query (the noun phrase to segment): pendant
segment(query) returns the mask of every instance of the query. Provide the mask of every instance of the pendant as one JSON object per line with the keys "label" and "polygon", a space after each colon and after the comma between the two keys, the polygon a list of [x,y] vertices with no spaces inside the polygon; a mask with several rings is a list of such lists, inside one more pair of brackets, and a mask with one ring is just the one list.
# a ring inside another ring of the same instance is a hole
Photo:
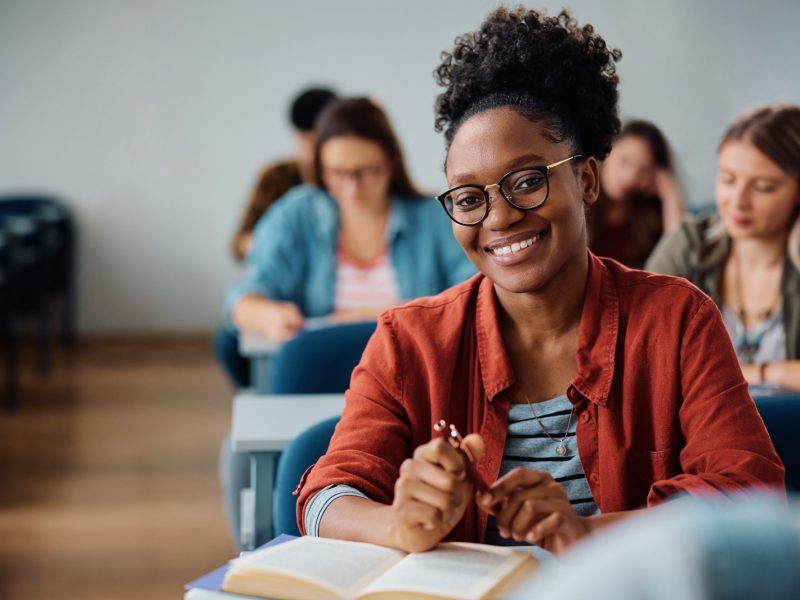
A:
{"label": "pendant", "polygon": [[563,442],[556,447],[556,453],[560,456],[565,456],[567,452],[567,449]]}

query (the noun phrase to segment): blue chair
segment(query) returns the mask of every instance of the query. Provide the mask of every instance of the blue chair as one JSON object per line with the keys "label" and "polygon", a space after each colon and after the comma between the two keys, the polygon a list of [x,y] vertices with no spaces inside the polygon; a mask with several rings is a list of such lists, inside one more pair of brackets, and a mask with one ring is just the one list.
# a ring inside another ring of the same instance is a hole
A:
{"label": "blue chair", "polygon": [[43,194],[9,194],[0,196],[0,220],[8,218],[24,218],[34,220],[37,233],[36,245],[37,259],[40,263],[38,276],[48,311],[50,301],[60,301],[60,317],[63,341],[68,343],[75,340],[75,321],[76,305],[74,280],[76,240],[74,220],[71,211],[63,201],[55,196]]}
{"label": "blue chair", "polygon": [[276,536],[282,533],[293,535],[300,535],[296,518],[296,497],[294,493],[304,472],[320,458],[327,450],[330,440],[339,421],[340,417],[334,417],[318,423],[307,429],[294,439],[290,445],[283,451],[279,460],[275,479],[274,532]]}
{"label": "blue chair", "polygon": [[788,492],[800,493],[800,436],[798,432],[800,428],[800,393],[787,393],[776,395],[755,397],[756,406],[766,426],[778,454],[784,464],[786,471],[785,480]]}
{"label": "blue chair", "polygon": [[376,328],[376,322],[347,323],[303,331],[283,345],[273,360],[271,372],[270,392],[274,394],[304,394],[344,392],[349,386],[350,376],[353,369],[359,362],[367,342]]}
{"label": "blue chair", "polygon": [[[303,332],[285,344],[275,357],[272,369],[271,392],[277,394],[343,393],[349,386],[351,372],[359,362],[364,349],[376,326],[375,321],[337,325]],[[299,535],[295,517],[296,499],[293,493],[302,475],[326,450],[338,417],[316,424],[298,436],[282,454],[279,460],[276,475],[274,515],[274,535],[283,533]]]}
{"label": "blue chair", "polygon": [[12,234],[0,228],[0,341],[4,349],[5,374],[4,385],[4,401],[7,411],[12,412],[18,407],[19,389],[17,368],[18,364],[18,354],[16,330],[13,325],[14,308],[16,304],[16,294],[17,276],[15,264],[13,260],[14,252],[14,240]]}
{"label": "blue chair", "polygon": [[36,336],[37,366],[40,374],[46,373],[48,366],[48,354],[50,323],[47,308],[46,269],[43,246],[44,231],[36,217],[20,215],[5,211],[5,205],[0,201],[0,225],[10,241],[9,256],[9,274],[13,282],[13,294],[9,304],[11,308],[9,326],[13,336],[19,331],[20,321],[31,320],[36,322]]}

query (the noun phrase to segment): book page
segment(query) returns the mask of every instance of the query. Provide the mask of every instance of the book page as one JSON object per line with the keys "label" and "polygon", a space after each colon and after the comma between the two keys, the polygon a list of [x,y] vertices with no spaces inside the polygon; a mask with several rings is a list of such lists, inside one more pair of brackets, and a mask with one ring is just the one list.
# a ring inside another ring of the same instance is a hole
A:
{"label": "book page", "polygon": [[231,570],[242,576],[274,573],[292,576],[298,579],[312,582],[321,588],[333,590],[342,597],[354,596],[361,588],[405,556],[401,551],[370,544],[306,536],[279,545],[255,552],[235,561]]}
{"label": "book page", "polygon": [[381,592],[400,592],[439,596],[446,598],[481,599],[525,561],[536,561],[531,555],[514,551],[509,548],[467,543],[445,543],[431,551],[411,554],[366,587],[361,596]]}

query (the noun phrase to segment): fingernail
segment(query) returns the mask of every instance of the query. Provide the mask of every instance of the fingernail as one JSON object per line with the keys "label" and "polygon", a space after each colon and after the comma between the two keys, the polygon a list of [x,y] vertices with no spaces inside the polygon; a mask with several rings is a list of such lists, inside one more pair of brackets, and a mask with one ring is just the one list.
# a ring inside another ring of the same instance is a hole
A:
{"label": "fingernail", "polygon": [[502,528],[499,528],[500,535],[503,537],[509,537],[509,532],[507,529],[500,527]]}

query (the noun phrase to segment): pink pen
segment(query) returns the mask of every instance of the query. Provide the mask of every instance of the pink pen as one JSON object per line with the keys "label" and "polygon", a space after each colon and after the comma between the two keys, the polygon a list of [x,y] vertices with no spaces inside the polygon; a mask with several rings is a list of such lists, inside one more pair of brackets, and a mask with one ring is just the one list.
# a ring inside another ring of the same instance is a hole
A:
{"label": "pink pen", "polygon": [[483,478],[477,470],[474,463],[474,458],[468,450],[462,446],[463,438],[454,425],[448,423],[443,419],[434,424],[434,430],[440,433],[442,438],[446,440],[451,446],[460,452],[463,458],[467,472],[477,491],[482,493],[488,491],[489,487]]}

